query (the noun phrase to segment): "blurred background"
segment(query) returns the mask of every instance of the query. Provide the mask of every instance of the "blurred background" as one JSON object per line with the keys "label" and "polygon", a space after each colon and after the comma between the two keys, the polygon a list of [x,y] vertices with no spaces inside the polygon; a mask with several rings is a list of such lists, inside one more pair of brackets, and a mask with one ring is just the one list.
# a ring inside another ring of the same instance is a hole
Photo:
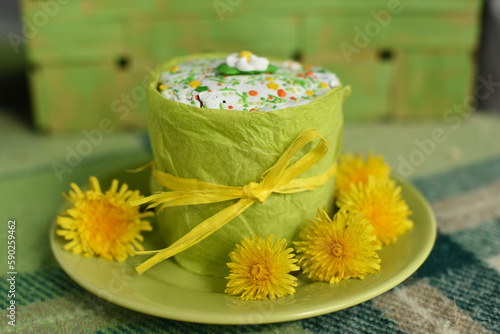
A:
{"label": "blurred background", "polygon": [[65,132],[97,127],[103,118],[111,118],[117,127],[123,129],[145,128],[147,108],[144,85],[150,70],[174,56],[203,52],[235,52],[246,48],[259,55],[293,58],[307,64],[324,66],[338,74],[342,82],[352,85],[353,93],[345,107],[345,115],[348,122],[380,120],[409,121],[427,119],[443,119],[449,109],[476,109],[492,112],[500,111],[500,66],[500,0],[408,0],[340,1],[216,0],[212,1],[108,0],[10,0],[0,3],[0,106],[33,129],[45,132]]}
{"label": "blurred background", "polygon": [[15,176],[24,183],[26,176],[42,170],[47,176],[47,182],[56,182],[63,191],[70,181],[85,181],[89,174],[106,174],[125,164],[151,159],[147,133],[147,101],[145,85],[152,70],[172,57],[203,52],[234,52],[248,49],[259,55],[296,59],[305,64],[323,66],[335,72],[344,84],[352,85],[352,94],[345,104],[344,149],[363,152],[370,150],[384,154],[396,172],[405,177],[424,174],[483,159],[500,153],[500,116],[500,0],[320,0],[314,1],[292,0],[183,0],[9,0],[0,2],[0,180]]}

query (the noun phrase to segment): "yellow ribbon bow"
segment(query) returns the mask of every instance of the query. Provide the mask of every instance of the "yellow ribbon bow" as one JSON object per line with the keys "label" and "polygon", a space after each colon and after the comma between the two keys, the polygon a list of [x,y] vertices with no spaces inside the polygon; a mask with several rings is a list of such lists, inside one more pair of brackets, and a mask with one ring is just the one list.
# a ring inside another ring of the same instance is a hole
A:
{"label": "yellow ribbon bow", "polygon": [[[143,199],[130,202],[134,206],[150,202],[149,208],[161,205],[160,209],[167,207],[220,202],[235,199],[240,199],[238,202],[222,210],[198,225],[170,246],[162,250],[137,252],[136,254],[157,254],[135,268],[140,275],[156,264],[177,254],[201,241],[216,231],[258,201],[262,204],[271,193],[294,193],[314,189],[328,182],[335,175],[335,164],[324,174],[309,178],[295,179],[323,158],[328,150],[328,146],[324,138],[315,129],[308,129],[301,133],[273,166],[262,174],[260,183],[252,182],[242,187],[224,186],[202,181],[201,180],[180,178],[161,171],[153,167],[153,175],[159,184],[173,191],[157,193]],[[316,139],[320,140],[317,146],[296,162],[289,166],[292,157],[307,144]]]}

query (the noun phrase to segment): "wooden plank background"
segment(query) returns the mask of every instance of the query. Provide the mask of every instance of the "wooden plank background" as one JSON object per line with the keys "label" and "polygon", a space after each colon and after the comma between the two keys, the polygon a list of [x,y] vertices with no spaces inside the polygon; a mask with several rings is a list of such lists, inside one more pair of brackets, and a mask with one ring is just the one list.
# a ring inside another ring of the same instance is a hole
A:
{"label": "wooden plank background", "polygon": [[[353,92],[345,106],[346,121],[409,120],[441,117],[445,111],[471,94],[475,70],[474,55],[478,42],[481,1],[477,0],[400,0],[303,1],[257,0],[171,1],[151,0],[22,0],[23,21],[37,32],[28,38],[29,73],[36,125],[44,131],[65,131],[95,127],[104,116],[115,119],[122,128],[142,128],[146,126],[147,104],[145,99],[143,83],[151,69],[175,56],[204,52],[234,52],[247,49],[260,55],[298,59],[304,63],[323,66],[337,73],[342,82],[352,86]],[[355,48],[356,52],[346,53],[347,47]]]}

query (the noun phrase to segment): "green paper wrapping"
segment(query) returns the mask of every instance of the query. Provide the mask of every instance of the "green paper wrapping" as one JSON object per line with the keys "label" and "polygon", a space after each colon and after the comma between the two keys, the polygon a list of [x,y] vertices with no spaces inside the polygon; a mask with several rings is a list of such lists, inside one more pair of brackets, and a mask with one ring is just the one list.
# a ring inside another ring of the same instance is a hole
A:
{"label": "green paper wrapping", "polygon": [[[307,128],[316,129],[327,141],[329,150],[323,159],[298,178],[312,177],[326,172],[336,160],[341,147],[343,121],[342,112],[342,103],[350,95],[350,87],[337,87],[305,105],[267,112],[252,112],[199,108],[165,99],[156,89],[161,71],[189,59],[201,57],[221,57],[221,55],[196,55],[172,60],[156,71],[148,88],[149,110],[149,133],[156,166],[159,170],[184,178],[192,178],[223,185],[243,186],[251,182],[259,182],[262,174],[272,166],[300,133]],[[301,226],[306,223],[306,218],[313,219],[318,208],[326,207],[330,212],[333,207],[334,179],[315,190],[292,194],[271,194],[263,204],[258,202],[201,242],[176,255],[175,259],[180,265],[193,272],[206,275],[225,276],[230,272],[227,265],[229,254],[244,237],[260,233],[262,237],[272,234],[290,241],[295,239]],[[192,228],[236,201],[237,200],[217,203],[165,208],[157,212],[158,227],[166,246],[171,244],[189,232]],[[314,142],[307,145],[292,163],[312,149],[318,142]],[[152,191],[166,190],[152,178]]]}

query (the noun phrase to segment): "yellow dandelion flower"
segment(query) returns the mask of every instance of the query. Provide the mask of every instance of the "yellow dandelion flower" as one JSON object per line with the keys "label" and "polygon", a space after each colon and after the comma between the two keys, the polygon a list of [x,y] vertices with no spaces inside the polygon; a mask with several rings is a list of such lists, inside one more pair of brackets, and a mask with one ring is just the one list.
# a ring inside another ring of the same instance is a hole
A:
{"label": "yellow dandelion flower", "polygon": [[376,252],[381,246],[376,244],[376,238],[370,233],[373,229],[360,215],[350,214],[343,207],[331,220],[327,213],[319,210],[314,222],[310,221],[301,231],[299,235],[302,241],[294,242],[299,262],[304,274],[307,274],[310,279],[332,283],[338,282],[343,279],[354,278],[362,279],[369,274],[376,274],[380,267],[380,259]]}
{"label": "yellow dandelion flower", "polygon": [[226,292],[230,295],[240,295],[239,298],[243,300],[260,299],[270,299],[292,294],[296,291],[293,287],[297,285],[297,278],[288,273],[301,269],[295,264],[297,260],[294,256],[292,248],[286,249],[287,243],[286,239],[282,239],[278,238],[274,241],[274,235],[267,236],[265,240],[261,239],[260,235],[255,235],[251,238],[245,237],[230,254],[231,262],[227,264],[231,270],[230,275],[225,279],[228,279]]}
{"label": "yellow dandelion flower", "polygon": [[370,176],[366,184],[359,183],[357,186],[352,183],[350,191],[341,190],[337,199],[337,205],[340,207],[345,206],[349,212],[362,214],[363,218],[367,219],[374,228],[373,233],[377,238],[377,242],[385,245],[394,243],[398,237],[413,227],[413,222],[407,218],[411,213],[406,203],[401,196],[401,188],[396,185],[394,181],[388,178],[380,179]]}
{"label": "yellow dandelion flower", "polygon": [[151,212],[140,213],[138,207],[132,207],[129,202],[142,198],[138,191],[128,190],[128,186],[123,183],[118,191],[118,180],[113,180],[110,189],[103,194],[96,176],[90,176],[90,190],[83,193],[76,184],[71,183],[72,190],[68,191],[70,196],[62,195],[73,203],[73,207],[57,217],[57,223],[61,228],[57,230],[57,234],[71,241],[64,246],[64,250],[70,250],[74,254],[81,254],[87,257],[96,256],[110,260],[124,261],[129,255],[133,255],[136,250],[145,250],[141,244],[143,238],[140,231],[152,231],[150,223],[142,218],[153,215]]}
{"label": "yellow dandelion flower", "polygon": [[341,190],[350,190],[350,184],[353,183],[357,185],[359,182],[366,183],[370,175],[372,175],[376,178],[388,178],[391,170],[389,165],[384,160],[382,156],[375,156],[370,152],[365,161],[360,154],[353,155],[350,153],[346,153],[339,158],[339,162],[337,166],[336,189],[337,192]]}

